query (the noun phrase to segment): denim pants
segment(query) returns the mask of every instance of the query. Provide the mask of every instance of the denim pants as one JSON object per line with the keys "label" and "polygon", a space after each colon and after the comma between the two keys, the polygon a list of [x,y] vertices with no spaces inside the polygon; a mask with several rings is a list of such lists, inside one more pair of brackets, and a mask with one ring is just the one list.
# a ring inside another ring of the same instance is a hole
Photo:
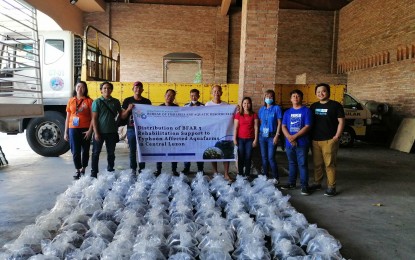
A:
{"label": "denim pants", "polygon": [[[129,146],[129,150],[130,168],[134,170],[138,169],[137,168],[137,145],[135,130],[134,128],[127,128],[127,137]],[[145,168],[145,164],[144,162],[140,162],[138,165],[139,165],[139,169],[141,170]]]}
{"label": "denim pants", "polygon": [[249,176],[250,175],[251,165],[251,161],[253,146],[252,146],[254,139],[255,138],[239,138],[237,139],[238,145],[238,169],[239,175],[245,176]]}
{"label": "denim pants", "polygon": [[288,160],[289,168],[289,178],[288,183],[294,185],[296,184],[297,174],[299,171],[301,187],[308,187],[308,181],[309,177],[308,170],[308,153],[309,147],[306,146],[302,147],[294,146],[296,147],[286,146],[286,152]]}
{"label": "denim pants", "polygon": [[277,163],[275,157],[276,144],[274,145],[273,141],[274,137],[266,137],[260,136],[259,139],[261,154],[262,163],[262,167],[263,171],[262,174],[267,175],[268,173],[268,165],[269,163],[272,173],[272,178],[279,179]]}
{"label": "denim pants", "polygon": [[73,157],[73,161],[76,169],[78,170],[82,168],[86,168],[88,166],[89,158],[89,154],[91,142],[91,138],[85,139],[85,132],[88,131],[88,128],[69,128],[69,141],[71,150]]}
{"label": "denim pants", "polygon": [[99,163],[99,156],[101,152],[104,141],[106,145],[107,156],[107,160],[108,164],[107,169],[109,171],[114,171],[115,156],[115,152],[116,144],[119,140],[119,138],[118,133],[107,133],[105,134],[101,134],[100,137],[101,137],[100,141],[96,141],[94,138],[93,144],[91,172],[92,175],[96,175],[99,171],[98,165]]}

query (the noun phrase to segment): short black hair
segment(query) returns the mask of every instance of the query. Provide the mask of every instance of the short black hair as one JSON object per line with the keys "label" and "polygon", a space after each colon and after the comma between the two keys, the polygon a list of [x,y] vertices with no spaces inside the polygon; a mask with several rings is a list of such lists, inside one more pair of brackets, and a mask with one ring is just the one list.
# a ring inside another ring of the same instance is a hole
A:
{"label": "short black hair", "polygon": [[293,90],[290,92],[290,97],[294,94],[298,94],[301,98],[302,100],[303,98],[303,92],[301,90],[297,89]]}
{"label": "short black hair", "polygon": [[174,95],[176,95],[176,91],[172,89],[167,89],[165,93],[166,95],[169,91],[173,92]]}
{"label": "short black hair", "polygon": [[326,88],[329,98],[330,96],[330,85],[326,83],[320,83],[316,85],[315,90],[315,95],[316,93],[318,88],[323,86],[324,87]]}
{"label": "short black hair", "polygon": [[197,93],[195,94],[200,95],[200,91],[199,90],[194,88],[195,89],[191,89],[190,92],[191,93]]}
{"label": "short black hair", "polygon": [[100,84],[100,90],[102,90],[102,89],[105,84],[109,85],[111,90],[113,90],[113,84],[107,81],[103,82]]}

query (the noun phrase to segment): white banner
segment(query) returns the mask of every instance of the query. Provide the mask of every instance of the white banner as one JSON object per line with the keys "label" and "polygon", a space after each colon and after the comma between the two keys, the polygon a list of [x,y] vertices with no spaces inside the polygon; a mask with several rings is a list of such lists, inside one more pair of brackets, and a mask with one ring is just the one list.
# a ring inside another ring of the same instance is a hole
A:
{"label": "white banner", "polygon": [[155,106],[134,104],[133,112],[137,142],[138,158],[138,162],[190,162],[213,161],[235,161],[235,148],[233,142],[233,119],[236,107],[235,105],[215,106],[183,107],[167,106]]}

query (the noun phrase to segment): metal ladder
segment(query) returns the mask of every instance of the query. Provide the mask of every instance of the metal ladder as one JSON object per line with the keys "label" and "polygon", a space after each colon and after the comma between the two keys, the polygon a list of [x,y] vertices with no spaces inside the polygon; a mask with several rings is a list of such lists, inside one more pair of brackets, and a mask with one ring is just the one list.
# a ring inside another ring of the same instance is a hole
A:
{"label": "metal ladder", "polygon": [[1,145],[0,147],[0,166],[4,166],[8,164],[8,162],[3,151],[2,150]]}

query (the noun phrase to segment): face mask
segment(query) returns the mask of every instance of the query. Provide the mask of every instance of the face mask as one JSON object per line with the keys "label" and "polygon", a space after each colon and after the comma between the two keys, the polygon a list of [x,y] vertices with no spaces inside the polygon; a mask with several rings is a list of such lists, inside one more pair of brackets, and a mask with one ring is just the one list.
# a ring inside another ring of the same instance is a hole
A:
{"label": "face mask", "polygon": [[269,105],[273,103],[273,99],[266,98],[265,101],[265,103]]}

